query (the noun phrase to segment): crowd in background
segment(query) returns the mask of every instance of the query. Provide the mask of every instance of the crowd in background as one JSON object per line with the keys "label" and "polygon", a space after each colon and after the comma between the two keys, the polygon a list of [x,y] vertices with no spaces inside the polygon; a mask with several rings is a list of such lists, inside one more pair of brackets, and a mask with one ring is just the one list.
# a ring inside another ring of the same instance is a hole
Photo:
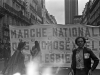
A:
{"label": "crowd in background", "polygon": [[0,61],[4,61],[4,65],[5,67],[8,61],[11,56],[10,43],[3,43],[1,40],[0,43]]}

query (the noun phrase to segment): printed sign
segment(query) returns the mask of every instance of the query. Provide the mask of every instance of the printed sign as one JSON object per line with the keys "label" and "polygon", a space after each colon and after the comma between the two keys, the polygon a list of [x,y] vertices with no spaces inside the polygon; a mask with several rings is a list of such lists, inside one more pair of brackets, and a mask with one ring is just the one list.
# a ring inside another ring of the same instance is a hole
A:
{"label": "printed sign", "polygon": [[[41,58],[41,63],[45,64],[49,64],[61,62],[63,65],[60,66],[63,67],[70,67],[71,63],[71,58],[72,50],[77,47],[74,42],[76,37],[81,36],[85,37],[87,42],[87,44],[85,46],[89,47],[97,56],[100,60],[100,27],[96,27],[84,25],[77,24],[79,25],[72,24],[74,25],[38,25],[24,26],[20,27],[22,26],[10,26],[10,38],[12,53],[13,55],[14,49],[16,49],[18,43],[21,38],[22,40],[26,41],[26,46],[24,52],[29,55],[30,55],[30,51],[33,45],[34,45],[34,41],[37,40],[39,42],[41,50],[42,55]],[[100,65],[97,67],[100,68]]]}

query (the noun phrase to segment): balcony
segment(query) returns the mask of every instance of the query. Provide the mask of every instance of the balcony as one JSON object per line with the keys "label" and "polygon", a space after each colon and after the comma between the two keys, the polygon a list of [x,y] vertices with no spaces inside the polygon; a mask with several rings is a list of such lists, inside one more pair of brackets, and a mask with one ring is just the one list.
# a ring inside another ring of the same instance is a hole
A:
{"label": "balcony", "polygon": [[4,3],[4,8],[11,13],[17,16],[19,15],[19,12],[15,10],[15,9],[8,5],[9,4]]}
{"label": "balcony", "polygon": [[21,0],[12,0],[17,3],[21,6],[21,7],[26,8],[26,2],[25,2]]}
{"label": "balcony", "polygon": [[27,17],[23,15],[22,11],[18,11],[13,8],[7,4],[5,2],[4,4],[4,8],[11,14],[21,19],[22,20],[23,20],[28,23],[30,24],[31,23],[29,19]]}

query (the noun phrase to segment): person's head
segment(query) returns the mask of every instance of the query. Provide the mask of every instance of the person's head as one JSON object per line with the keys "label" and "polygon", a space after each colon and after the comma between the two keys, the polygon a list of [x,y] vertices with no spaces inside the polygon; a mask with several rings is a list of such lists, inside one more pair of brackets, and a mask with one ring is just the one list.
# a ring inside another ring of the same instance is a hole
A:
{"label": "person's head", "polygon": [[79,47],[83,47],[85,45],[86,41],[87,40],[83,37],[77,37],[75,40],[75,44]]}
{"label": "person's head", "polygon": [[16,48],[20,51],[24,49],[26,44],[26,42],[20,41],[18,44],[18,48]]}
{"label": "person's head", "polygon": [[34,44],[35,44],[32,48],[33,51],[36,47],[39,51],[40,50],[40,46],[38,41],[35,41]]}
{"label": "person's head", "polygon": [[38,41],[35,41],[35,47],[38,47],[39,45]]}

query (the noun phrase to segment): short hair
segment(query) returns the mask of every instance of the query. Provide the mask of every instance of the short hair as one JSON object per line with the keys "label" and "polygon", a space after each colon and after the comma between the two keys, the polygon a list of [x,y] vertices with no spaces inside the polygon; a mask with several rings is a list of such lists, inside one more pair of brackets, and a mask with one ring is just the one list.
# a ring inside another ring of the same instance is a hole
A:
{"label": "short hair", "polygon": [[85,43],[86,43],[86,39],[83,37],[78,37],[75,39],[75,43],[77,46],[77,43],[78,39],[82,38],[84,42]]}

